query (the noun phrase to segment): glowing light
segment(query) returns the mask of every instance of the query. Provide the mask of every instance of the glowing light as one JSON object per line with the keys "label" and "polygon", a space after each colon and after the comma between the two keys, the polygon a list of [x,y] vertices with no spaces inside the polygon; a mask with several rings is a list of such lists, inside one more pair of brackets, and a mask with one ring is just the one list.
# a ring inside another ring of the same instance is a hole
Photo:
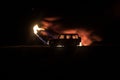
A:
{"label": "glowing light", "polygon": [[81,42],[80,41],[79,45],[76,46],[83,46]]}
{"label": "glowing light", "polygon": [[41,38],[38,34],[37,35],[38,31],[46,30],[43,28],[39,28],[38,25],[35,25],[33,28],[33,30],[37,37],[45,44],[46,44],[48,43],[44,40],[43,40],[42,36]]}
{"label": "glowing light", "polygon": [[35,25],[33,28],[34,33],[37,34],[39,30],[40,31],[45,30],[44,28],[39,28],[38,25]]}
{"label": "glowing light", "polygon": [[65,47],[62,45],[58,45],[55,47]]}

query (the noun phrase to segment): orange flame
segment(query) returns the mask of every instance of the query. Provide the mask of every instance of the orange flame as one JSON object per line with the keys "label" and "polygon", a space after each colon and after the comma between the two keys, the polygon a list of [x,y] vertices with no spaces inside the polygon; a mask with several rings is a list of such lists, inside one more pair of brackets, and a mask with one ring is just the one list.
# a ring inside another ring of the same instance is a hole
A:
{"label": "orange flame", "polygon": [[[77,46],[91,46],[91,45],[95,43],[93,42],[98,42],[102,41],[102,36],[101,38],[98,34],[94,33],[95,29],[86,28],[85,29],[82,25],[81,28],[67,29],[65,28],[63,23],[57,22],[59,23],[54,23],[54,21],[56,21],[60,19],[61,18],[55,17],[46,17],[48,18],[44,18],[41,22],[43,31],[44,29],[48,29],[52,30],[57,33],[73,34],[75,33],[76,35],[76,33],[81,37],[81,41],[79,45]],[[36,27],[35,29],[35,33],[38,33],[36,32],[40,29]],[[44,30],[43,32],[40,33],[43,34],[45,35],[45,32]],[[47,34],[46,34],[47,37],[49,35]]]}
{"label": "orange flame", "polygon": [[44,28],[39,28],[38,25],[35,25],[33,28],[34,33],[37,34],[39,30],[40,31],[45,30]]}
{"label": "orange flame", "polygon": [[[101,41],[102,39],[98,36],[94,34],[92,30],[88,30],[77,28],[79,29],[70,29],[62,31],[62,33],[68,34],[72,34],[76,33],[81,37],[81,41],[79,45],[77,46],[90,46],[94,41],[93,40],[97,41]],[[92,36],[91,37],[91,35],[92,35]]]}

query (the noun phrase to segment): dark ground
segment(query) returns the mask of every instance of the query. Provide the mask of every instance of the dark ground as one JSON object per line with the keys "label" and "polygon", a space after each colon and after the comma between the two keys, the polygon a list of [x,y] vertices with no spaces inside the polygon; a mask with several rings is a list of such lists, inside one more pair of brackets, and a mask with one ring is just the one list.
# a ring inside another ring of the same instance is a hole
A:
{"label": "dark ground", "polygon": [[[0,48],[1,64],[1,71],[8,73],[8,79],[23,79],[24,76],[26,80],[27,79],[39,79],[49,79],[47,78],[58,79],[56,80],[63,78],[67,79],[70,78],[77,79],[75,78],[80,78],[79,75],[80,74],[87,76],[94,75],[102,78],[103,77],[109,77],[106,75],[116,76],[119,68],[119,56],[120,50],[119,52],[120,47],[116,46],[102,46],[86,47],[68,48],[54,48],[39,46],[27,46],[24,45],[20,46],[16,46],[2,47]],[[81,78],[83,77],[82,75]],[[100,74],[102,75],[99,75]],[[77,77],[74,77],[75,76]]]}

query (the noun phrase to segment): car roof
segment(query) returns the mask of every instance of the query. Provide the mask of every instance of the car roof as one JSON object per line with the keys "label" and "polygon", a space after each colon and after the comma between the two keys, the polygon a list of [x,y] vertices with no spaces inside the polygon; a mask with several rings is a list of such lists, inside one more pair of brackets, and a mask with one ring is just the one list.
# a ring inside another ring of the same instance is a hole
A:
{"label": "car roof", "polygon": [[79,35],[77,34],[58,34],[61,35]]}

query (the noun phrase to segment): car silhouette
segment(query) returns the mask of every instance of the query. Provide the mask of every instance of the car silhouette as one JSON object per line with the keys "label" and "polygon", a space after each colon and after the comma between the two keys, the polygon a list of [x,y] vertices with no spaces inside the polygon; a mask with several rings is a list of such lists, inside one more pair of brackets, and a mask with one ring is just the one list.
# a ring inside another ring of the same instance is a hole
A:
{"label": "car silhouette", "polygon": [[57,37],[58,38],[54,39],[49,40],[49,45],[52,47],[62,46],[67,47],[74,47],[78,45],[79,45],[79,44],[81,41],[81,39],[78,34],[61,34],[57,35]]}

